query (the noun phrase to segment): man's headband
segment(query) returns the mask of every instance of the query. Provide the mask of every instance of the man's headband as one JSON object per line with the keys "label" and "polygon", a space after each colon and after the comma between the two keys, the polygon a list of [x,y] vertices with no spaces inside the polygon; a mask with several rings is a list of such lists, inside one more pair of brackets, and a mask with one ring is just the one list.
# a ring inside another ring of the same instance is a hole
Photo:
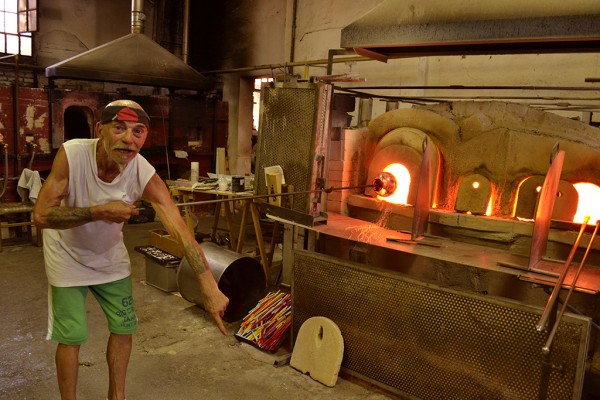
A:
{"label": "man's headband", "polygon": [[148,128],[150,120],[148,116],[144,110],[125,106],[106,106],[102,112],[100,122],[103,124],[118,120],[118,121],[122,121],[139,122],[145,124]]}

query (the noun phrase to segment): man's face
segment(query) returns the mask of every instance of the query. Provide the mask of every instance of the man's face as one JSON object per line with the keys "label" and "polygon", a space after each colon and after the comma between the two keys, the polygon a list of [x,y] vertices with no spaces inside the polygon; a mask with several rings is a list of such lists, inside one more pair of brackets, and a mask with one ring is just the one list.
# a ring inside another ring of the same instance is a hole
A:
{"label": "man's face", "polygon": [[104,124],[99,124],[99,133],[100,139],[109,159],[117,164],[121,167],[125,167],[139,152],[145,142],[148,132],[147,126],[140,122],[122,121],[117,120]]}

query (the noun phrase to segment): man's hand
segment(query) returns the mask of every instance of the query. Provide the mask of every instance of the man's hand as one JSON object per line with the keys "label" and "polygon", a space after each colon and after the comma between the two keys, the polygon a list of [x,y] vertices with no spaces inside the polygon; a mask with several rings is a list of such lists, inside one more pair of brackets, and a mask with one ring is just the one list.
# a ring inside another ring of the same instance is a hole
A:
{"label": "man's hand", "polygon": [[200,284],[203,303],[203,307],[214,319],[218,328],[224,335],[228,334],[223,321],[222,318],[229,303],[229,299],[220,291],[210,271],[207,272],[197,277]]}
{"label": "man's hand", "polygon": [[133,215],[139,215],[139,212],[133,204],[130,204],[123,201],[114,201],[101,205],[95,206],[90,208],[93,220],[102,220],[115,223],[122,223],[128,221]]}

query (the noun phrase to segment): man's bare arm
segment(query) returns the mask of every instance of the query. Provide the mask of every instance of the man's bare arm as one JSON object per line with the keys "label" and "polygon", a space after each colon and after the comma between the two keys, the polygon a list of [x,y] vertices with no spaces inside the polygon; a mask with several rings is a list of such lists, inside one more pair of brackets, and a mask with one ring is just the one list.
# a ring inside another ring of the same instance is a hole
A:
{"label": "man's bare arm", "polygon": [[186,258],[195,273],[200,286],[204,309],[211,314],[222,333],[227,334],[222,318],[229,301],[227,297],[220,291],[200,246],[196,241],[182,217],[178,208],[172,200],[168,189],[160,177],[155,174],[147,184],[143,195],[143,199],[150,202],[167,231],[181,244]]}
{"label": "man's bare arm", "polygon": [[54,160],[51,172],[39,192],[34,211],[34,221],[37,227],[41,228],[64,229],[76,227],[97,220],[103,220],[118,223],[125,222],[133,215],[139,214],[133,205],[120,201],[116,201],[105,204],[87,208],[61,207],[60,202],[68,195],[69,177],[69,164],[64,150],[61,146]]}
{"label": "man's bare arm", "polygon": [[78,208],[56,207],[49,210],[46,216],[46,221],[45,228],[64,229],[75,227],[92,221],[92,214],[90,208]]}

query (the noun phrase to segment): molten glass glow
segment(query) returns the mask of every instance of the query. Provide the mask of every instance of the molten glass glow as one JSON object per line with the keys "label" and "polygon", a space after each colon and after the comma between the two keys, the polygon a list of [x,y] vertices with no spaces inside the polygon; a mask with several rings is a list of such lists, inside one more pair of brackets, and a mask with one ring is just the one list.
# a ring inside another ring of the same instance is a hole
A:
{"label": "molten glass glow", "polygon": [[407,204],[408,194],[410,186],[411,179],[410,174],[407,168],[401,164],[397,163],[388,165],[383,172],[388,172],[394,175],[397,183],[397,187],[394,193],[387,197],[377,196],[379,200],[384,200],[384,201],[396,204]]}
{"label": "molten glass glow", "polygon": [[472,184],[472,186],[474,189],[478,189],[480,187],[480,183],[478,181],[474,181]]}
{"label": "molten glass glow", "polygon": [[578,223],[582,223],[585,216],[589,215],[591,220],[587,223],[594,225],[599,218],[600,220],[600,209],[597,207],[600,202],[600,187],[591,183],[582,182],[582,183],[573,184],[579,195],[578,207],[575,215],[573,221]]}
{"label": "molten glass glow", "polygon": [[491,195],[490,198],[488,202],[487,207],[485,214],[486,216],[490,216],[492,215],[493,203],[493,199]]}

